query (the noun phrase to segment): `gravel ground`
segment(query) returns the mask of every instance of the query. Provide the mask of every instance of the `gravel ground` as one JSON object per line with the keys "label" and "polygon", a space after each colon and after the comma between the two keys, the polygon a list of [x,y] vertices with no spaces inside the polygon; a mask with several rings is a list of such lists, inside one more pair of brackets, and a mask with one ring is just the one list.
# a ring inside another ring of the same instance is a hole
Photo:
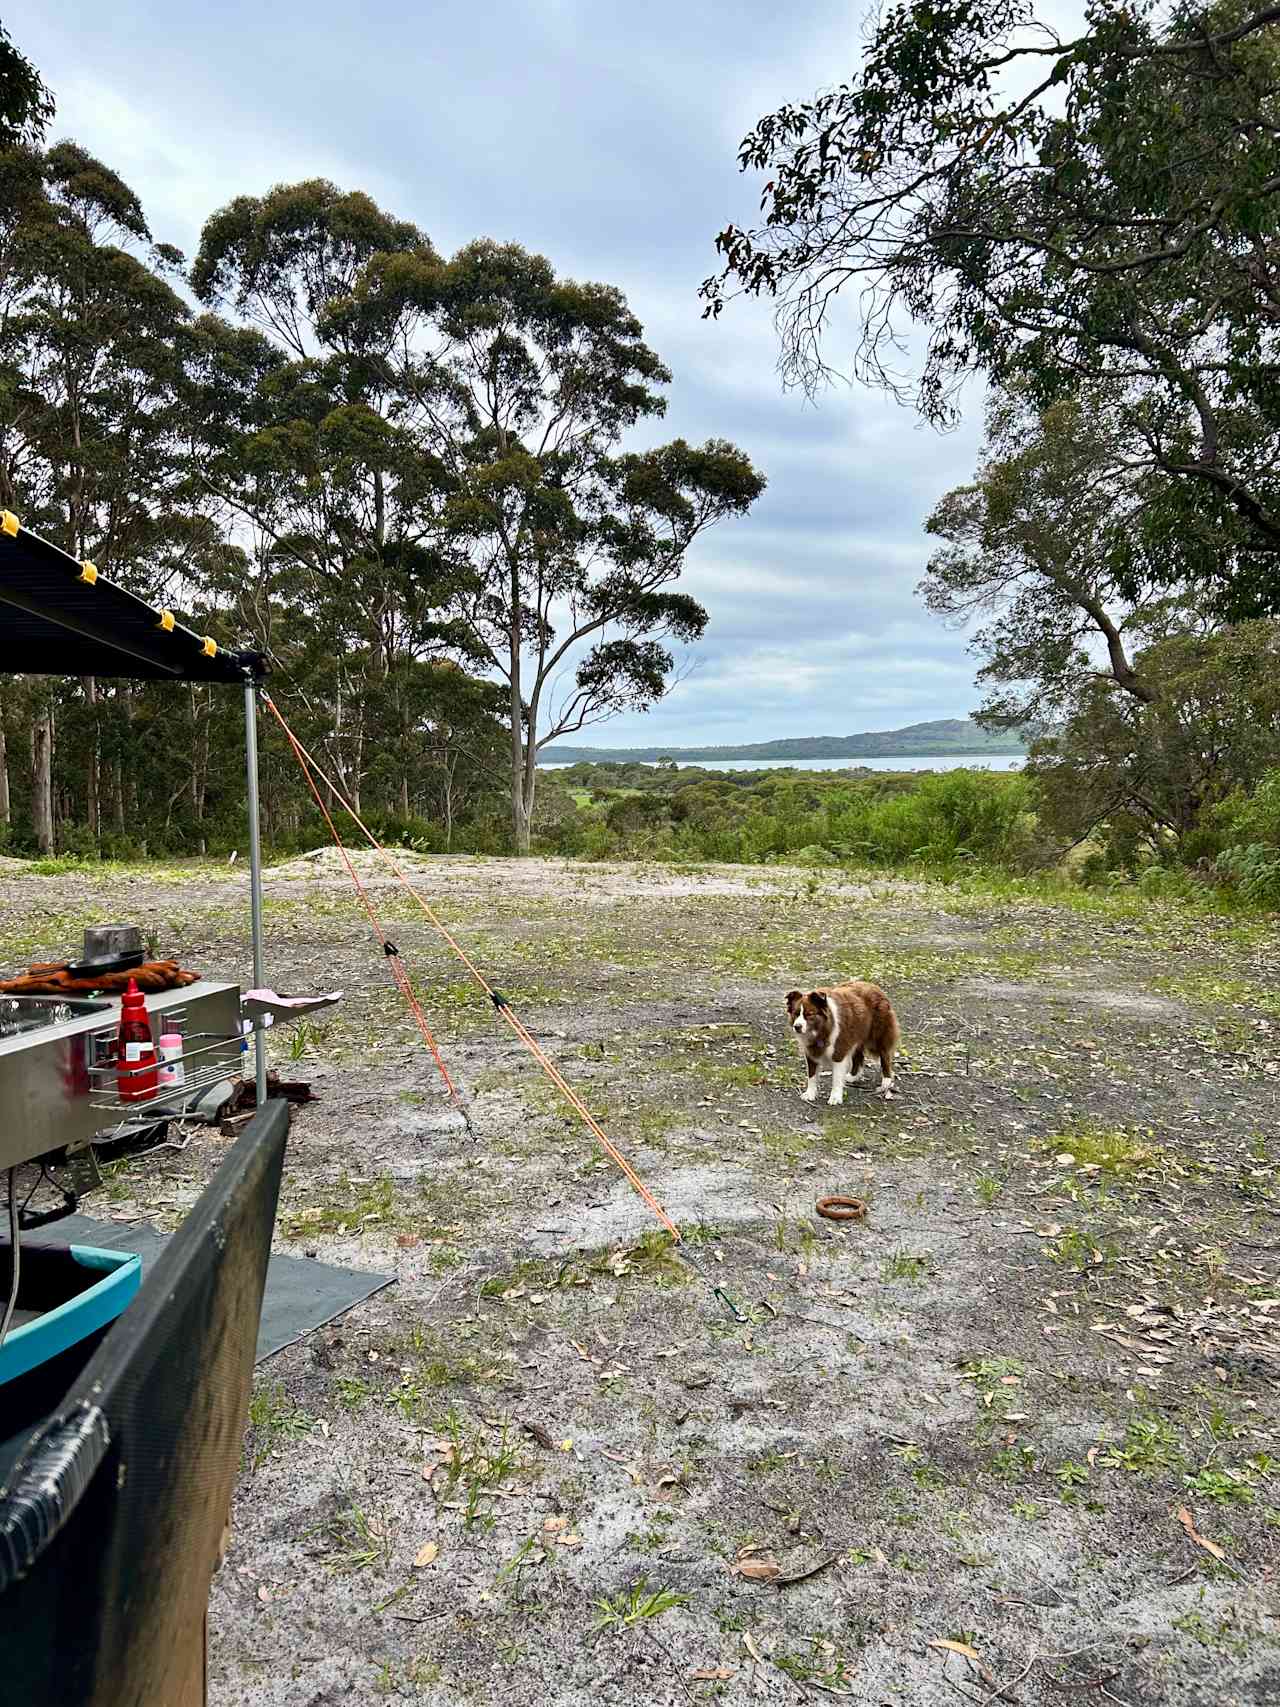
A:
{"label": "gravel ground", "polygon": [[[393,881],[371,889],[470,1105],[474,1137],[454,1112],[341,872],[328,853],[276,867],[267,880],[270,981],[283,990],[345,989],[343,1006],[274,1046],[282,1072],[309,1080],[319,1099],[294,1117],[276,1248],[396,1274],[397,1285],[258,1369],[228,1558],[212,1589],[210,1704],[303,1707],[402,1700],[548,1707],[849,1699],[873,1704],[1280,1703],[1280,1350],[1280,987],[1273,929],[1112,899],[1081,909],[779,868],[605,867],[539,860],[409,859],[406,868],[586,1100],[683,1232],[701,1273],[675,1258],[658,1224]],[[195,968],[248,981],[245,878],[207,865],[43,876],[0,870],[0,960],[8,967],[75,948],[84,922],[130,919]],[[806,1105],[781,1006],[786,989],[845,976],[876,978],[898,1005],[905,1045],[896,1100],[859,1086],[841,1109]],[[202,1128],[189,1146],[119,1166],[87,1211],[175,1224],[218,1163],[228,1137]],[[814,1214],[829,1192],[867,1199],[866,1221],[836,1225]],[[731,1319],[703,1274],[738,1307]]]}

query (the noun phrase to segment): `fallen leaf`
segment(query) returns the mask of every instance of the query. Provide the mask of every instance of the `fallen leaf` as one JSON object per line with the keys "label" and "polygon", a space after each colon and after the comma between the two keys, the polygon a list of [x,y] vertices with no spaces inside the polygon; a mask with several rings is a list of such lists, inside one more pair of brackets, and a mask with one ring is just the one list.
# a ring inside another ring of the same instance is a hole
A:
{"label": "fallen leaf", "polygon": [[548,1431],[538,1423],[529,1419],[521,1419],[521,1426],[539,1445],[548,1450],[554,1450],[554,1443]]}
{"label": "fallen leaf", "polygon": [[1217,1560],[1225,1560],[1226,1556],[1225,1551],[1216,1543],[1202,1536],[1197,1530],[1190,1510],[1184,1506],[1177,1509],[1174,1515],[1192,1542],[1207,1552]]}
{"label": "fallen leaf", "polygon": [[551,1516],[544,1520],[542,1527],[545,1532],[555,1533],[568,1528],[568,1519],[564,1516]]}
{"label": "fallen leaf", "polygon": [[688,1674],[693,1680],[718,1681],[728,1681],[737,1675],[735,1671],[725,1667],[717,1668],[699,1668],[692,1671]]}
{"label": "fallen leaf", "polygon": [[407,1249],[415,1247],[420,1244],[421,1240],[419,1235],[415,1234],[399,1234],[396,1241],[398,1247]]}
{"label": "fallen leaf", "polygon": [[759,1664],[765,1664],[764,1659],[755,1644],[750,1632],[742,1632],[743,1644],[750,1656]]}
{"label": "fallen leaf", "polygon": [[810,1579],[835,1563],[838,1558],[838,1554],[831,1554],[814,1562],[808,1566],[775,1579],[776,1584],[779,1588]]}
{"label": "fallen leaf", "polygon": [[575,1549],[583,1546],[583,1539],[580,1535],[574,1534],[566,1534],[558,1537],[558,1545],[562,1548]]}
{"label": "fallen leaf", "polygon": [[273,1598],[272,1590],[266,1585],[261,1585],[257,1591],[257,1597],[260,1602],[264,1604],[269,1604]]}
{"label": "fallen leaf", "polygon": [[424,1544],[415,1556],[413,1562],[414,1568],[424,1568],[432,1563],[437,1558],[439,1551],[438,1543],[431,1541]]}
{"label": "fallen leaf", "polygon": [[772,1581],[779,1576],[779,1567],[775,1560],[765,1557],[741,1559],[735,1567],[736,1572],[744,1578],[753,1581]]}
{"label": "fallen leaf", "polygon": [[981,1660],[979,1654],[968,1644],[948,1639],[931,1639],[927,1645],[932,1648],[955,1653],[975,1661]]}

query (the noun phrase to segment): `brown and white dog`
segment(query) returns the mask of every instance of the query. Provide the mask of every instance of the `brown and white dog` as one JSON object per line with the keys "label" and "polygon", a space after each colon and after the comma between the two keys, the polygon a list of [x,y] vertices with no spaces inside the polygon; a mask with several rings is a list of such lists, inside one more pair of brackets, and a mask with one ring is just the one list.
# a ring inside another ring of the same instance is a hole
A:
{"label": "brown and white dog", "polygon": [[803,1099],[817,1101],[819,1072],[830,1065],[832,1076],[829,1104],[839,1106],[843,1101],[846,1081],[860,1082],[865,1057],[877,1057],[881,1070],[881,1094],[887,1098],[894,1094],[894,1057],[900,1041],[900,1029],[892,1006],[885,992],[872,982],[854,981],[805,993],[793,989],[786,997],[787,1014],[807,1065],[808,1079]]}

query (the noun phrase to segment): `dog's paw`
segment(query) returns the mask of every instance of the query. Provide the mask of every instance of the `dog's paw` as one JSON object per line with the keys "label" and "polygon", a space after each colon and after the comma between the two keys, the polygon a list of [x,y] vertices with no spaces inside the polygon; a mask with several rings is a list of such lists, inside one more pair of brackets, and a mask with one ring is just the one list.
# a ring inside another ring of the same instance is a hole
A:
{"label": "dog's paw", "polygon": [[843,1093],[837,1094],[833,1092],[827,1099],[829,1106],[837,1107],[843,1105]]}
{"label": "dog's paw", "polygon": [[817,1091],[816,1086],[811,1086],[802,1093],[802,1100],[812,1103],[817,1101]]}
{"label": "dog's paw", "polygon": [[880,1096],[886,1100],[890,1100],[896,1096],[896,1088],[893,1080],[889,1080],[883,1082],[880,1088]]}

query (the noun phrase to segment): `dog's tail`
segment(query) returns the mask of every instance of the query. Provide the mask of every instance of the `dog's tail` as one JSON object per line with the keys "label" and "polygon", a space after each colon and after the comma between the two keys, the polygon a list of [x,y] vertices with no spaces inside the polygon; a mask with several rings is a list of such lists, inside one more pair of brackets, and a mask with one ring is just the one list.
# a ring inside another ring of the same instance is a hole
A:
{"label": "dog's tail", "polygon": [[868,1041],[868,1050],[874,1053],[891,1075],[893,1061],[900,1043],[900,1028],[896,1015],[888,998],[883,992],[878,992],[869,1004],[872,1010]]}

